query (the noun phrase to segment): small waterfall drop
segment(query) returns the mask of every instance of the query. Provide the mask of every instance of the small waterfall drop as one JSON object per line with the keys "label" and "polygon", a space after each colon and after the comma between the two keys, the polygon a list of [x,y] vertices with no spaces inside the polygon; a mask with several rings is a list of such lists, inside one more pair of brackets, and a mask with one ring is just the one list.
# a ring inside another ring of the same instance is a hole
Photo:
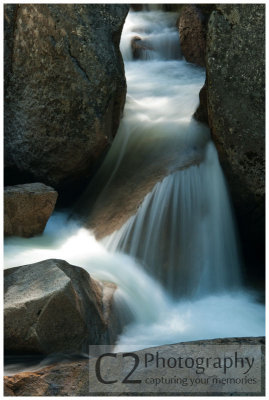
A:
{"label": "small waterfall drop", "polygon": [[138,13],[130,11],[123,29],[120,48],[125,62],[133,60],[132,46],[134,45],[134,39],[138,39],[138,44],[141,48],[140,59],[149,60],[174,60],[182,58],[180,48],[178,31],[175,27],[175,23],[177,16],[175,13],[164,13],[159,10],[148,12],[140,12]]}
{"label": "small waterfall drop", "polygon": [[240,264],[235,232],[226,186],[214,145],[210,142],[207,146],[205,160],[199,164],[176,172],[168,176],[154,187],[153,191],[146,196],[136,215],[130,218],[121,229],[105,239],[104,243],[109,250],[125,252],[142,261],[152,274],[165,284],[168,289],[178,297],[185,296],[203,295],[232,289],[240,284]]}

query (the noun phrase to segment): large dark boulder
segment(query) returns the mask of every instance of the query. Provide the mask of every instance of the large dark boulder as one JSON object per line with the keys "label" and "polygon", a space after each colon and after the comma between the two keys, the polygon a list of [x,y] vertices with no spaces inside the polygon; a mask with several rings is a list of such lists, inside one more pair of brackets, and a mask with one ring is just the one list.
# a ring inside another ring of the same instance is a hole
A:
{"label": "large dark boulder", "polygon": [[46,226],[48,220],[54,209],[58,194],[53,188],[40,183],[32,183],[30,184],[26,184],[4,187],[4,232],[5,236],[13,236],[30,237],[38,234],[42,234]]}
{"label": "large dark boulder", "polygon": [[95,280],[82,268],[73,266],[62,260],[52,259],[31,264],[5,270],[4,283],[5,296],[4,301],[4,344],[6,353],[25,354],[47,354],[57,352],[86,352],[89,345],[108,344],[115,340],[116,328],[116,318],[114,313],[113,296],[115,285],[109,284],[105,285]]}
{"label": "large dark boulder", "polygon": [[4,9],[5,15],[5,149],[6,185],[34,181],[41,181],[58,189],[74,187],[89,176],[115,136],[125,100],[126,90],[123,61],[119,49],[119,43],[123,24],[128,11],[128,5],[96,4],[27,4],[17,5],[7,4]]}
{"label": "large dark boulder", "polygon": [[212,136],[218,150],[220,159],[228,180],[239,223],[245,254],[249,264],[263,265],[264,255],[264,231],[265,161],[265,6],[261,4],[227,4],[215,6],[217,11],[213,11],[208,23],[206,67],[207,73],[207,100],[209,123],[212,132]]}

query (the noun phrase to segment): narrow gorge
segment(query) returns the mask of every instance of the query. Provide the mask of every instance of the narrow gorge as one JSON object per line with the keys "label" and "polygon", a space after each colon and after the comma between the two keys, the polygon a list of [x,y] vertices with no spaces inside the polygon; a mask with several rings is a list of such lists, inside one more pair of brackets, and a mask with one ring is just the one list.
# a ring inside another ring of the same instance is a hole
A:
{"label": "narrow gorge", "polygon": [[[230,177],[226,180],[218,158],[219,141],[215,139],[219,127],[212,128],[214,109],[213,99],[208,105],[209,125],[196,119],[200,93],[206,79],[208,93],[216,78],[206,62],[188,60],[179,41],[184,24],[182,17],[186,11],[182,5],[176,7],[144,5],[140,11],[129,10],[123,5],[112,6],[82,5],[90,9],[68,8],[70,23],[77,23],[77,33],[67,39],[68,22],[62,21],[61,5],[44,5],[44,9],[21,10],[22,18],[31,18],[34,24],[49,13],[51,19],[49,36],[56,38],[49,43],[58,54],[54,61],[55,66],[69,48],[72,55],[65,71],[72,83],[73,68],[83,82],[80,98],[69,99],[80,91],[79,79],[75,79],[76,84],[58,90],[51,102],[47,99],[50,108],[68,90],[65,112],[57,117],[54,109],[52,119],[56,133],[64,123],[64,135],[55,137],[44,146],[45,132],[50,123],[42,119],[39,124],[37,111],[28,121],[26,117],[16,126],[19,106],[30,114],[31,99],[23,100],[19,79],[22,69],[20,61],[8,76],[7,91],[6,155],[8,159],[6,182],[11,197],[5,197],[5,214],[13,224],[26,223],[20,218],[10,218],[17,206],[12,201],[22,201],[18,194],[26,183],[41,182],[58,190],[59,198],[42,234],[28,234],[8,233],[4,244],[6,301],[5,318],[5,341],[7,352],[7,389],[14,395],[12,376],[22,371],[36,371],[48,363],[53,353],[65,354],[85,353],[88,344],[114,344],[116,351],[129,346],[137,350],[176,343],[210,339],[258,337],[264,336],[265,324],[261,265],[252,286],[250,266],[245,266],[246,242],[242,244],[242,225],[239,218],[237,197],[230,196]],[[111,58],[100,57],[102,48],[81,39],[85,29],[96,30],[103,26],[99,12],[107,13],[104,18],[110,25],[102,34],[102,44],[112,32],[113,41],[108,44]],[[202,15],[203,30],[199,31],[209,42],[214,19],[220,17],[220,10],[197,10],[195,16]],[[92,62],[82,71],[89,58],[104,61],[98,76],[94,77]],[[76,330],[67,318],[61,322],[64,299],[71,300],[68,308]],[[26,127],[32,122],[42,139],[31,142],[34,134]],[[113,66],[118,56],[119,37],[124,67],[120,62]],[[207,52],[199,52],[199,60],[212,56],[207,42]],[[69,114],[75,115],[74,123],[62,122]],[[74,305],[77,297],[81,300],[80,314]],[[11,185],[19,185],[13,200]],[[50,318],[60,320],[50,330]],[[67,336],[57,332],[62,323]],[[32,85],[29,78],[26,87],[29,95]],[[27,364],[27,354],[37,356]],[[54,26],[53,17],[59,22],[59,31]],[[23,314],[26,306],[32,319]],[[23,28],[17,28],[17,35],[23,35]],[[83,121],[90,121],[91,133]],[[235,5],[233,17],[240,14]],[[10,48],[16,54],[25,50]],[[89,108],[86,99],[92,92]],[[91,288],[87,295],[86,280]],[[17,334],[17,347],[12,343]],[[188,19],[194,9],[187,11]],[[19,318],[17,328],[13,319]],[[126,79],[127,93],[124,107]],[[57,170],[57,156],[61,161]],[[69,191],[71,200],[65,201]],[[35,97],[34,101],[47,103]],[[17,117],[10,122],[12,113]],[[261,196],[258,201],[261,213]],[[101,87],[105,79],[107,87]],[[44,54],[48,51],[43,45]]]}

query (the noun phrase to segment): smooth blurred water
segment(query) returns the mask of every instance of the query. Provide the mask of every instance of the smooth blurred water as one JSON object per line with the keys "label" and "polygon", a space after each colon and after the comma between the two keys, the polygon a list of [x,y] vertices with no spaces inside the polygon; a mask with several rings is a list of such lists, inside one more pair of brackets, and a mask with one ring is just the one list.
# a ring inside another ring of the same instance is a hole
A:
{"label": "smooth blurred water", "polygon": [[141,58],[147,60],[165,60],[178,59],[182,58],[180,50],[178,32],[176,28],[176,21],[178,17],[178,13],[165,13],[160,10],[153,10],[150,12],[144,11],[139,13],[130,11],[123,28],[121,43],[120,47],[125,63],[133,60],[131,45],[131,43],[134,37],[142,39],[146,51],[142,51]]}
{"label": "smooth blurred water", "polygon": [[[138,211],[118,230],[103,241],[109,250],[127,253],[142,262],[153,277],[157,278],[175,297],[197,296],[234,289],[241,284],[240,271],[241,267],[235,228],[228,194],[224,177],[220,167],[216,150],[210,139],[209,129],[195,121],[192,117],[198,102],[198,94],[204,80],[204,70],[185,62],[180,56],[179,38],[176,23],[177,14],[158,11],[149,12],[130,12],[123,30],[121,49],[125,62],[128,90],[128,99],[125,109],[125,114],[116,139],[101,169],[100,174],[107,172],[106,185],[97,201],[98,205],[104,196],[109,203],[111,187],[118,176],[138,165],[132,160],[138,158],[142,161],[139,167],[147,177],[147,169],[153,160],[166,169],[165,178],[161,180],[145,198]],[[132,59],[132,38],[138,36],[147,43],[151,50],[146,50],[146,55],[139,61]]]}
{"label": "smooth blurred water", "polygon": [[16,238],[9,238],[5,240],[5,258],[4,263],[6,268],[32,263],[51,258],[63,259],[73,265],[77,265],[84,268],[94,278],[117,283],[116,299],[119,309],[123,308],[124,313],[127,309],[133,321],[127,325],[117,343],[135,345],[138,349],[145,344],[158,345],[183,341],[222,337],[245,336],[259,336],[264,334],[264,305],[258,301],[257,294],[246,290],[242,288],[237,290],[205,295],[199,298],[177,300],[173,299],[160,283],[146,272],[144,267],[128,255],[110,252],[99,242],[95,238],[93,234],[86,229],[82,228],[73,221],[68,221],[67,214],[55,213],[50,219],[43,235],[28,239]]}
{"label": "smooth blurred water", "polygon": [[[82,197],[77,208],[78,213],[87,220],[91,220],[91,226],[103,224],[105,214],[106,222],[116,218],[119,213],[118,205],[121,204],[122,210],[129,210],[134,197],[137,205],[157,182],[169,174],[179,169],[201,161],[204,156],[205,147],[210,138],[210,133],[208,128],[194,120],[192,116],[199,102],[199,90],[203,85],[205,77],[204,69],[185,62],[181,57],[176,57],[180,52],[179,36],[176,26],[177,14],[158,11],[129,13],[123,30],[121,47],[124,58],[127,83],[127,96],[124,112],[124,116],[112,145],[101,167]],[[138,34],[149,42],[156,56],[143,60],[132,60],[131,39]],[[164,42],[155,44],[156,32],[166,38]],[[127,218],[137,211],[134,206]],[[171,50],[169,59],[167,48]]]}
{"label": "smooth blurred water", "polygon": [[[123,32],[121,47],[125,62],[128,92],[124,115],[114,142],[100,170],[87,190],[79,207],[85,216],[92,213],[96,207],[100,206],[100,216],[96,223],[102,223],[105,207],[117,199],[117,203],[108,219],[115,216],[119,207],[124,206],[155,170],[160,171],[161,180],[156,178],[156,185],[121,228],[102,241],[97,241],[93,233],[81,226],[81,222],[68,219],[68,213],[55,214],[50,218],[44,234],[30,239],[10,238],[5,239],[5,268],[36,262],[50,258],[58,258],[84,268],[95,278],[116,283],[118,288],[115,295],[118,308],[128,312],[132,319],[119,338],[118,343],[134,345],[138,348],[146,344],[157,345],[199,339],[240,336],[259,336],[264,334],[264,305],[258,302],[257,295],[242,288],[240,276],[240,263],[232,214],[225,182],[208,129],[191,118],[198,103],[198,95],[204,81],[205,73],[203,69],[187,63],[181,58],[176,26],[176,13],[151,12],[129,13]],[[133,60],[130,45],[135,34],[147,41],[153,49],[148,51],[143,60]]]}
{"label": "smooth blurred water", "polygon": [[[45,259],[54,258],[63,259],[74,265],[78,265],[88,271],[93,278],[116,283],[118,288],[115,296],[119,306],[124,305],[124,308],[128,310],[133,319],[146,324],[158,319],[158,310],[153,307],[156,303],[163,308],[166,302],[166,294],[162,287],[151,277],[146,273],[142,266],[137,263],[134,259],[126,255],[120,254],[113,254],[109,252],[95,239],[94,235],[87,230],[78,226],[75,222],[68,221],[66,214],[55,213],[50,219],[43,235],[29,239],[15,238],[6,239],[5,246],[5,268],[37,262]],[[149,302],[147,292],[155,288]]]}
{"label": "smooth blurred water", "polygon": [[120,230],[105,238],[103,242],[109,250],[127,253],[140,260],[144,263],[150,273],[166,286],[170,293],[179,298],[188,296],[193,298],[198,296],[236,289],[241,285],[240,259],[234,223],[224,177],[219,164],[216,149],[210,141],[207,146],[204,161],[197,165],[175,172],[156,185],[153,191],[147,195],[136,214],[125,223]]}

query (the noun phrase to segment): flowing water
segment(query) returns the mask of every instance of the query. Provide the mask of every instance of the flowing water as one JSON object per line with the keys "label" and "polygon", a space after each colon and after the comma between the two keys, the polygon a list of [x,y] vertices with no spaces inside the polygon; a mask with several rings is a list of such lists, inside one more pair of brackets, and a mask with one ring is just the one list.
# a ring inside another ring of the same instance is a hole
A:
{"label": "flowing water", "polygon": [[[240,258],[234,223],[225,181],[219,163],[217,153],[206,127],[193,120],[192,116],[198,103],[198,93],[204,82],[205,73],[203,69],[187,63],[181,56],[177,31],[175,25],[177,14],[157,11],[129,13],[123,30],[121,49],[124,58],[128,89],[128,94],[123,118],[115,140],[100,170],[84,195],[79,206],[84,215],[90,215],[94,227],[103,226],[102,240],[97,240],[92,232],[81,225],[79,221],[67,219],[67,213],[55,213],[50,219],[43,235],[29,239],[9,238],[5,240],[5,268],[16,266],[51,258],[65,259],[69,263],[83,267],[95,278],[116,283],[118,287],[115,297],[119,309],[127,310],[132,319],[118,339],[119,344],[135,345],[139,349],[145,344],[154,345],[199,339],[239,336],[258,336],[264,334],[264,306],[257,301],[257,293],[244,290],[241,275]],[[133,36],[139,36],[143,44],[139,60],[133,60],[131,46]]]}
{"label": "flowing water", "polygon": [[199,165],[195,165],[181,171],[175,172],[156,185],[153,191],[147,195],[137,213],[126,222],[121,229],[104,240],[106,247],[112,251],[123,251],[144,262],[149,271],[162,282],[176,297],[204,295],[238,287],[241,283],[240,274],[240,265],[235,232],[226,188],[216,151],[212,143],[208,143],[204,161]]}

